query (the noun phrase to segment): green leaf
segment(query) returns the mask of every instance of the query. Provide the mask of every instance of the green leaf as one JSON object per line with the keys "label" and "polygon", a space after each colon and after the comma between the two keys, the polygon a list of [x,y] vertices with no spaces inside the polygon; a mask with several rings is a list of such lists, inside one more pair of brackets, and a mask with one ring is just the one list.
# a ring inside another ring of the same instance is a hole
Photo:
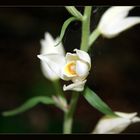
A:
{"label": "green leaf", "polygon": [[37,96],[39,97],[34,97],[25,102],[24,104],[17,108],[12,110],[3,112],[2,115],[5,116],[11,116],[19,114],[32,108],[38,104],[38,103],[49,104],[54,104],[54,102],[52,98],[43,96]]}
{"label": "green leaf", "polygon": [[107,104],[103,101],[102,100],[97,94],[90,89],[88,88],[87,87],[83,95],[90,105],[92,106],[104,114],[109,115],[111,115],[116,116],[116,115]]}
{"label": "green leaf", "polygon": [[77,20],[75,17],[71,17],[65,21],[62,27],[59,39],[59,41],[55,46],[59,45],[59,44],[62,40],[66,30],[68,26],[72,21]]}
{"label": "green leaf", "polygon": [[65,6],[65,7],[70,14],[71,14],[78,19],[82,21],[83,17],[81,13],[73,6]]}

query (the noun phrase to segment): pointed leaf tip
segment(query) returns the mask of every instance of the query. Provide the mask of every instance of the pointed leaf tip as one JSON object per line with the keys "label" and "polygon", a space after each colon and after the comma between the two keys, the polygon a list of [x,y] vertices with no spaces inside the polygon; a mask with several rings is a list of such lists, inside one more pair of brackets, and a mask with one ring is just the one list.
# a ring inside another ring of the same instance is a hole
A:
{"label": "pointed leaf tip", "polygon": [[87,87],[83,95],[90,105],[97,109],[99,111],[103,113],[103,114],[116,116],[116,115],[106,103],[94,92],[90,89],[88,88]]}

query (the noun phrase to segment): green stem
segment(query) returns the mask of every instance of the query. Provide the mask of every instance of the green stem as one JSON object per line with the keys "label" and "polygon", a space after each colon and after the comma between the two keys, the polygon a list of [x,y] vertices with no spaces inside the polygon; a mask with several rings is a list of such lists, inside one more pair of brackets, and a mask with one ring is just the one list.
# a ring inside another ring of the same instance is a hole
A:
{"label": "green stem", "polygon": [[72,98],[68,109],[66,113],[65,111],[64,121],[63,128],[63,132],[64,134],[68,134],[72,133],[72,129],[73,119],[73,114],[74,114],[78,99],[80,93],[75,92],[72,94]]}
{"label": "green stem", "polygon": [[100,33],[97,27],[91,34],[89,38],[89,47],[93,44],[96,39],[100,36]]}
{"label": "green stem", "polygon": [[[82,30],[81,45],[80,49],[84,51],[88,51],[89,40],[90,30],[90,18],[91,14],[92,6],[85,6],[83,19],[82,20]],[[64,115],[63,133],[66,134],[70,134],[72,131],[73,117],[75,109],[77,104],[78,98],[80,93],[73,93],[72,96],[69,108],[67,110]]]}
{"label": "green stem", "polygon": [[70,14],[71,14],[79,20],[81,21],[83,17],[81,13],[74,7],[76,6],[65,6],[65,7]]}
{"label": "green stem", "polygon": [[88,50],[89,41],[90,29],[90,18],[91,14],[92,6],[85,6],[84,15],[82,23],[82,31],[81,44],[81,48],[80,49],[87,52]]}

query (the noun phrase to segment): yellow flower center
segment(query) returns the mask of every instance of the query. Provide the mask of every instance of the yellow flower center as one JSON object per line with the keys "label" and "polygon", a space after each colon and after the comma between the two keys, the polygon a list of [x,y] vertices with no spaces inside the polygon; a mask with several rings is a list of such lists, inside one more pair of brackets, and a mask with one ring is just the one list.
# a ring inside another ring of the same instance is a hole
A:
{"label": "yellow flower center", "polygon": [[65,72],[70,75],[76,75],[76,62],[72,61],[72,62],[67,63],[64,69]]}

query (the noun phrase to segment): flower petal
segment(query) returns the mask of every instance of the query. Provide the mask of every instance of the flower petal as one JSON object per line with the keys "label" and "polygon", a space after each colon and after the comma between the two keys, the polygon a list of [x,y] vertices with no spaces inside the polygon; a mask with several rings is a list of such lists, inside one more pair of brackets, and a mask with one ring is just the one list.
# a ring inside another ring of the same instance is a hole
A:
{"label": "flower petal", "polygon": [[67,86],[65,85],[63,86],[63,90],[66,91],[68,90],[77,91],[79,92],[84,90],[84,86],[87,80],[83,80],[85,81],[81,81],[74,83],[73,83]]}
{"label": "flower petal", "polygon": [[45,55],[38,55],[38,59],[39,58],[45,63],[47,64],[45,65],[48,65],[50,69],[54,72],[61,78],[63,78],[62,75],[62,68],[64,67],[65,63],[65,57],[61,55],[57,54],[47,54]]}
{"label": "flower petal", "polygon": [[107,118],[103,117],[105,118],[102,118],[102,120],[100,120],[96,127],[97,128],[95,128],[93,133],[96,134],[117,134],[121,132],[129,126],[131,122],[130,121],[129,119],[115,118],[110,118],[112,119]]}
{"label": "flower petal", "polygon": [[113,6],[111,7],[105,11],[105,12],[102,16],[100,20],[99,26],[106,25],[107,26],[108,24],[108,27],[110,23],[107,22],[114,22],[115,19],[117,19],[121,20],[128,15],[129,11],[135,7],[133,6]]}
{"label": "flower petal", "polygon": [[53,81],[54,80],[60,79],[59,78],[57,74],[56,76],[56,73],[52,71],[48,65],[49,64],[44,63],[46,62],[41,61],[41,69],[44,76],[48,79]]}
{"label": "flower petal", "polygon": [[76,49],[74,49],[74,50],[79,58],[79,59],[83,60],[83,61],[88,63],[90,68],[91,66],[91,61],[90,57],[88,53],[84,51]]}
{"label": "flower petal", "polygon": [[[61,55],[65,56],[65,50],[63,45],[61,41],[58,46],[57,46],[53,46],[56,48],[56,52],[60,54]],[[55,45],[56,45],[56,44],[59,40],[59,38],[58,36],[55,40]]]}
{"label": "flower petal", "polygon": [[137,114],[137,112],[131,113],[127,113],[119,112],[115,112],[117,115],[123,118],[130,119],[134,118]]}
{"label": "flower petal", "polygon": [[53,38],[50,33],[46,32],[45,35],[45,39],[43,39],[40,41],[41,45],[41,54],[53,53],[54,44],[55,42]]}
{"label": "flower petal", "polygon": [[88,64],[82,61],[76,61],[76,72],[78,75],[79,76],[84,76],[89,74],[89,66],[87,65]]}
{"label": "flower petal", "polygon": [[75,54],[71,53],[66,53],[66,62],[69,63],[70,61],[74,61],[78,60],[78,58],[77,54],[73,53]]}
{"label": "flower petal", "polygon": [[132,120],[133,123],[140,122],[140,117],[134,117]]}
{"label": "flower petal", "polygon": [[140,23],[140,17],[128,17],[130,18],[123,19],[117,26],[113,28],[112,32],[112,36],[116,35],[122,32],[123,31],[124,31],[130,28],[135,25]]}
{"label": "flower petal", "polygon": [[59,38],[57,38],[54,40],[50,33],[46,32],[48,33],[45,33],[45,39],[41,40],[41,54],[46,54],[57,53],[64,56],[65,55],[65,51],[63,46],[61,42],[58,46],[55,46],[55,45]]}

